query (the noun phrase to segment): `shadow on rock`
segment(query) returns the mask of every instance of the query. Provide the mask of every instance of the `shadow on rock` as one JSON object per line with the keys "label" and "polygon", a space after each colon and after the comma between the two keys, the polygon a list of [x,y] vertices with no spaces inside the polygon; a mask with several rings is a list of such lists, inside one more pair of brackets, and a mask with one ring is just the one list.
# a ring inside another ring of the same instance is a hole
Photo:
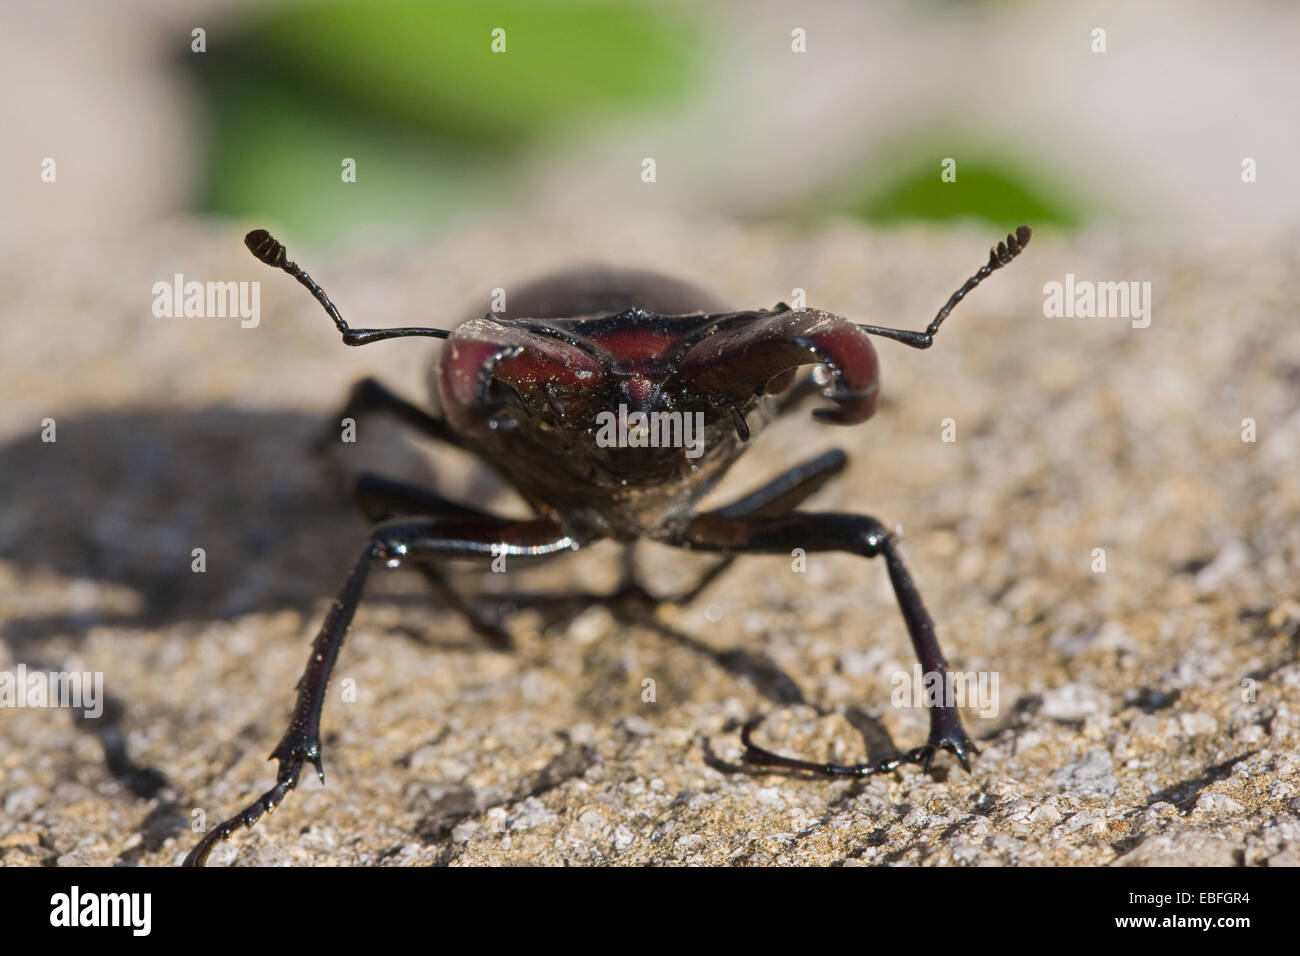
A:
{"label": "shadow on rock", "polygon": [[[249,612],[291,608],[307,613],[322,596],[332,594],[366,531],[340,479],[310,448],[322,425],[318,417],[289,412],[261,413],[218,407],[192,411],[145,410],[58,418],[56,442],[45,443],[35,434],[0,448],[0,558],[28,571],[51,571],[63,577],[123,586],[135,594],[131,611],[76,608],[61,616],[7,621],[0,633],[13,647],[57,632],[78,634],[95,625],[117,623],[147,627],[180,620],[226,619]],[[203,549],[204,573],[194,572],[197,548]]]}

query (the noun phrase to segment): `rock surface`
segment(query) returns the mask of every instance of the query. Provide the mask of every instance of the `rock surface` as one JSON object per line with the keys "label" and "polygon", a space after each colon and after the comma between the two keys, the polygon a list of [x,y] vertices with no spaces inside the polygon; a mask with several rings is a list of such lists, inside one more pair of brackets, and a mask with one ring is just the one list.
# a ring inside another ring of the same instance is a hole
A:
{"label": "rock surface", "polygon": [[[759,736],[782,752],[849,763],[923,742],[925,711],[890,705],[896,673],[912,674],[912,654],[882,566],[846,555],[808,555],[804,574],[786,556],[744,558],[690,607],[659,612],[669,631],[625,624],[600,606],[553,622],[530,610],[514,617],[515,653],[491,652],[409,574],[377,572],[339,663],[324,720],[326,787],[309,779],[273,817],[214,850],[211,864],[825,864],[1294,865],[1300,852],[1300,488],[1300,333],[1291,299],[1300,251],[1293,234],[1246,249],[1203,241],[1038,234],[1024,256],[964,302],[927,353],[880,341],[885,396],[874,421],[850,430],[810,424],[805,410],[769,428],[711,500],[722,503],[809,455],[839,445],[852,465],[808,507],[869,513],[904,529],[904,549],[954,669],[998,675],[996,714],[963,713],[982,751],[968,776],[945,754],[932,769],[850,782],[779,774],[742,766],[738,730],[752,713],[769,713]],[[247,257],[238,223],[176,223],[103,248],[34,249],[5,258],[0,289],[10,309],[0,394],[6,412],[0,460],[0,666],[103,672],[109,704],[99,721],[77,721],[63,709],[0,709],[0,861],[11,865],[178,864],[192,844],[196,809],[214,824],[265,788],[309,642],[366,532],[347,504],[345,474],[370,468],[434,483],[449,496],[517,511],[520,505],[485,471],[367,419],[358,442],[315,458],[309,448],[354,379],[371,373],[422,402],[423,368],[435,346],[416,339],[346,350],[302,289]],[[428,241],[377,233],[328,250],[288,245],[357,325],[450,323],[508,284],[574,259],[605,257],[680,274],[749,309],[807,291],[808,303],[867,322],[918,329],[980,260],[992,236],[971,228],[874,234],[844,223],[809,234],[719,225],[491,223]],[[261,321],[153,317],[151,285],[180,271],[188,279],[261,280]],[[1152,320],[1044,318],[1042,286],[1077,279],[1152,282]],[[456,578],[489,591],[612,587],[618,550],[600,545],[534,570]],[[685,587],[709,560],[647,545],[637,553],[648,587],[666,593]],[[56,420],[57,442],[40,442],[42,419]],[[192,549],[204,548],[207,571],[192,573]]]}

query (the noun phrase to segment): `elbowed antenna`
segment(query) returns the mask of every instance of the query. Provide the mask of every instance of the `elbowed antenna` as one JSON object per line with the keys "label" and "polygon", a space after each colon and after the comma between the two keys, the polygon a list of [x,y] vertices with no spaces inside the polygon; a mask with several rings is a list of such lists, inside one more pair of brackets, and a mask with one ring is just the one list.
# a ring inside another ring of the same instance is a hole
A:
{"label": "elbowed antenna", "polygon": [[1029,242],[1032,234],[1030,227],[1021,224],[1014,235],[1010,235],[991,250],[988,263],[982,267],[951,296],[923,333],[858,324],[859,328],[864,332],[890,338],[915,348],[928,348],[932,344],[934,335],[948,315],[963,298],[994,271],[1011,262]]}
{"label": "elbowed antenna", "polygon": [[447,330],[431,328],[351,329],[323,289],[304,271],[295,263],[287,259],[285,247],[266,230],[258,229],[249,232],[245,237],[245,243],[250,252],[261,262],[284,271],[304,286],[328,313],[342,336],[344,343],[350,346],[358,346],[381,340],[410,336],[424,336],[445,339],[450,334]]}

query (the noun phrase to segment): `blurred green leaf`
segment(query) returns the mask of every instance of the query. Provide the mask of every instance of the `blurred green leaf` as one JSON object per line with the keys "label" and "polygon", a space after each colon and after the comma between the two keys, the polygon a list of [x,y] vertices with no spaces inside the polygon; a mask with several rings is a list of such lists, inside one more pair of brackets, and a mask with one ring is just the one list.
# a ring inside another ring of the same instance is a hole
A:
{"label": "blurred green leaf", "polygon": [[958,160],[955,182],[941,182],[939,163],[928,158],[923,168],[913,168],[866,199],[850,204],[849,212],[870,221],[885,223],[907,220],[929,220],[982,219],[998,225],[1024,223],[1040,226],[1051,224],[1064,228],[1076,226],[1081,219],[1070,198],[1061,192],[1049,192],[1009,164],[986,160]]}
{"label": "blurred green leaf", "polygon": [[[190,61],[200,73],[213,121],[207,152],[205,208],[239,216],[272,216],[301,228],[362,219],[432,219],[476,206],[509,202],[514,178],[510,161],[538,141],[608,116],[676,101],[694,84],[697,41],[694,25],[654,6],[617,0],[568,2],[443,0],[346,1],[270,7],[218,34],[205,58]],[[357,159],[357,183],[341,183],[339,163],[344,156]],[[493,29],[504,29],[505,52],[492,52]]]}
{"label": "blurred green leaf", "polygon": [[[442,138],[474,143],[509,144],[558,131],[592,115],[674,100],[693,84],[694,33],[657,8],[633,2],[548,3],[531,0],[498,3],[491,0],[348,0],[273,8],[252,20],[231,45],[245,62],[245,73],[270,85],[295,88],[325,108],[361,109],[371,116],[432,131]],[[505,30],[505,52],[492,51],[492,30]]]}
{"label": "blurred green leaf", "polygon": [[[509,160],[483,149],[466,149],[442,143],[430,134],[357,117],[347,121],[315,109],[290,90],[260,86],[241,80],[224,83],[214,137],[205,152],[208,165],[206,208],[241,218],[267,218],[307,231],[327,231],[344,224],[377,220],[434,222],[470,209],[512,199],[512,178],[505,168]],[[357,181],[343,183],[341,162],[346,157],[356,161]]]}

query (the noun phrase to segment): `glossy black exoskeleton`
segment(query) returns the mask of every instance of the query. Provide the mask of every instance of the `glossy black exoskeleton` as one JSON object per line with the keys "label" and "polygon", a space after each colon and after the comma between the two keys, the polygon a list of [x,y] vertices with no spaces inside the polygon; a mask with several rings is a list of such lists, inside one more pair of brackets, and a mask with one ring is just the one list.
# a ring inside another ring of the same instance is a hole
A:
{"label": "glossy black exoskeleton", "polygon": [[[293,276],[322,304],[349,346],[410,335],[446,339],[433,379],[439,414],[428,413],[368,379],[356,385],[342,417],[384,412],[489,464],[533,506],[536,518],[504,519],[422,489],[369,474],[358,479],[357,497],[374,528],[312,646],[289,727],[271,755],[280,764],[275,785],[241,812],[208,832],[184,862],[201,866],[215,844],[241,824],[250,826],[295,787],[305,761],[323,778],[319,724],[328,681],[372,565],[411,566],[495,645],[509,643],[501,624],[453,590],[438,565],[448,558],[536,557],[578,548],[603,537],[630,543],[640,539],[727,555],[688,596],[698,593],[736,554],[838,551],[883,558],[918,660],[926,673],[948,670],[933,625],[889,530],[873,516],[797,511],[799,505],[845,466],[846,456],[835,450],[798,465],[726,507],[700,512],[697,505],[770,420],[819,390],[829,404],[813,411],[816,420],[849,426],[867,420],[875,409],[880,373],[870,334],[926,349],[951,309],[990,273],[1011,261],[1030,240],[1030,229],[1022,225],[948,301],[922,333],[867,326],[812,308],[728,312],[697,289],[653,273],[590,267],[524,286],[509,297],[510,311],[473,318],[451,331],[433,328],[351,329],[322,289],[286,256],[284,247],[263,229],[248,233],[245,242],[256,258]],[[852,766],[816,763],[779,755],[753,744],[754,719],[741,733],[750,763],[842,776],[864,776],[891,771],[907,762],[928,766],[938,750],[950,750],[967,770],[973,747],[954,706],[931,706],[928,743],[883,761]],[[797,373],[806,365],[822,366],[825,384]],[[611,421],[620,421],[624,440],[608,441]],[[624,589],[645,593],[630,579]]]}

